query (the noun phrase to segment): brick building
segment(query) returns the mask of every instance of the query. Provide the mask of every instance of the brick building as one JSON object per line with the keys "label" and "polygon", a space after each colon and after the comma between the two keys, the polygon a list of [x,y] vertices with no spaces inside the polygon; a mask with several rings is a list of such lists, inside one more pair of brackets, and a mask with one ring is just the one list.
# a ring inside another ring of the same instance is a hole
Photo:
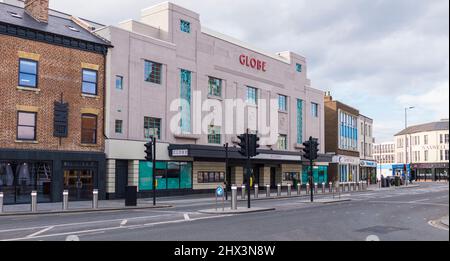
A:
{"label": "brick building", "polygon": [[90,199],[93,189],[99,189],[101,198],[105,198],[105,165],[103,120],[104,116],[104,89],[105,57],[109,46],[108,42],[91,33],[92,27],[84,20],[48,9],[48,0],[26,0],[23,7],[0,3],[0,55],[2,59],[0,63],[0,87],[2,94],[0,98],[0,189],[5,195],[5,204],[26,203],[30,201],[30,192],[34,190],[38,191],[38,202],[52,202],[61,200],[63,190],[68,189],[70,199]]}

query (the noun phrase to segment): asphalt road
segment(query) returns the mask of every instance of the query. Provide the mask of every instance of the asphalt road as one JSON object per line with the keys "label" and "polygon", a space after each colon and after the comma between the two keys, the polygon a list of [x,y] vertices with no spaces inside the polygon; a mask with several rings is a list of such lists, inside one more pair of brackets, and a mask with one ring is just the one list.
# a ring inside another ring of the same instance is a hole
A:
{"label": "asphalt road", "polygon": [[[373,191],[351,194],[343,194],[342,197],[351,199],[351,201],[330,204],[304,203],[298,198],[254,201],[252,206],[263,207],[276,207],[275,211],[238,215],[215,215],[201,214],[197,210],[215,208],[214,198],[195,198],[167,200],[163,203],[171,203],[176,206],[170,209],[119,211],[92,213],[57,214],[52,215],[0,217],[0,240],[15,241],[27,240],[40,241],[62,241],[66,240],[97,241],[149,241],[153,240],[186,241],[208,240],[206,241],[318,241],[323,240],[364,241],[370,239],[385,241],[412,240],[449,241],[449,234],[447,230],[430,225],[430,221],[436,220],[449,214],[449,184],[424,183],[418,188]],[[241,207],[245,207],[245,202],[240,202]]]}

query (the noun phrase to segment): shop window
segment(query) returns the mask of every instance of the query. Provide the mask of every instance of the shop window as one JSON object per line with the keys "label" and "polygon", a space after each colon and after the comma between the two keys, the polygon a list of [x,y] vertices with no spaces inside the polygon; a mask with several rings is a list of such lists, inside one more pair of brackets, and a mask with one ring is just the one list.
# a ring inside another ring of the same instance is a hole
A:
{"label": "shop window", "polygon": [[36,129],[37,113],[31,112],[21,112],[19,111],[17,115],[17,140],[30,141],[35,141],[36,139]]}
{"label": "shop window", "polygon": [[161,84],[162,74],[162,64],[150,61],[145,61],[145,81],[157,84]]}
{"label": "shop window", "polygon": [[208,88],[209,90],[208,94],[211,96],[218,97],[222,97],[222,81],[223,80],[212,77],[209,77],[209,84]]}
{"label": "shop window", "polygon": [[212,172],[198,172],[197,175],[197,181],[199,184],[206,183],[223,183],[225,179],[225,172],[214,172],[210,171]]}
{"label": "shop window", "polygon": [[[157,181],[157,190],[176,189],[192,189],[192,163],[186,162],[156,162],[156,173],[155,177]],[[153,188],[153,173],[152,162],[141,161],[139,165],[139,191],[151,191]]]}
{"label": "shop window", "polygon": [[38,83],[38,62],[36,61],[24,59],[20,59],[19,62],[19,86],[26,87],[36,88]]}
{"label": "shop window", "polygon": [[84,144],[97,144],[97,116],[95,115],[87,114],[83,114],[81,118],[81,143]]}
{"label": "shop window", "polygon": [[98,72],[93,70],[85,69],[83,69],[82,72],[82,93],[84,94],[93,95],[97,95],[97,76]]}

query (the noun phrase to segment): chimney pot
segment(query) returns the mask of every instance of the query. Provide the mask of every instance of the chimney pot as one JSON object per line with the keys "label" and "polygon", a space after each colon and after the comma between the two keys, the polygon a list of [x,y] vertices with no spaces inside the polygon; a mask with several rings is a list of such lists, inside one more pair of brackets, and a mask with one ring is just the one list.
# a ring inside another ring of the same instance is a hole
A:
{"label": "chimney pot", "polygon": [[25,12],[39,22],[48,23],[49,2],[49,0],[25,0]]}

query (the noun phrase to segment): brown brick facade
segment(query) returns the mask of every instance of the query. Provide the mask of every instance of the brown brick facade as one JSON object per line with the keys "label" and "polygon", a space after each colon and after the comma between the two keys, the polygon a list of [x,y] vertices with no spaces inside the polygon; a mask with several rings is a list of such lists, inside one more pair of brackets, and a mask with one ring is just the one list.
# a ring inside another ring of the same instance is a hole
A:
{"label": "brown brick facade", "polygon": [[[0,35],[0,88],[1,92],[0,99],[0,148],[13,149],[42,150],[104,152],[103,112],[104,100],[104,61],[105,57],[101,54],[47,44],[4,35]],[[27,55],[38,60],[38,92],[18,89],[19,55]],[[17,111],[22,109],[29,110],[37,110],[37,129],[36,134],[37,143],[23,142],[16,142],[17,130]],[[54,102],[61,99],[62,94],[64,102],[69,103],[68,137],[61,139],[53,136]],[[97,123],[97,145],[81,145],[81,112],[93,112],[98,114]],[[81,92],[82,78],[82,64],[90,66],[94,65],[98,66],[98,97],[83,97]]]}

